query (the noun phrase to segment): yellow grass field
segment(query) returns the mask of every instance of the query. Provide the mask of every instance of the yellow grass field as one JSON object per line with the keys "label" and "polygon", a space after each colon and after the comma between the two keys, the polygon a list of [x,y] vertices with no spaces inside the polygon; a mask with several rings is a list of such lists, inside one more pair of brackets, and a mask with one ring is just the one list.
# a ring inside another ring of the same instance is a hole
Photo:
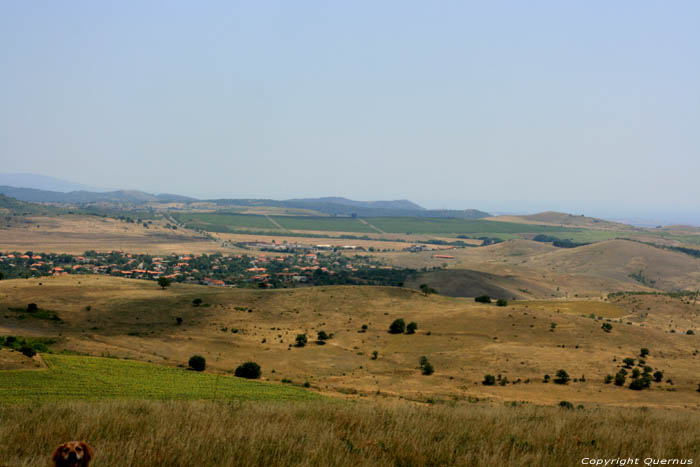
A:
{"label": "yellow grass field", "polygon": [[583,459],[639,458],[639,465],[644,465],[644,459],[681,459],[697,463],[700,455],[700,413],[695,410],[674,411],[650,409],[589,408],[567,410],[556,407],[540,407],[518,404],[502,406],[481,403],[418,405],[405,402],[331,403],[149,402],[120,402],[39,404],[30,407],[0,405],[0,458],[5,465],[27,467],[46,466],[54,447],[68,439],[86,439],[95,450],[94,466],[290,466],[373,467],[407,466],[525,466],[562,467],[580,465]]}
{"label": "yellow grass field", "polygon": [[196,254],[222,252],[236,254],[239,250],[223,247],[216,242],[206,238],[199,234],[185,229],[172,230],[164,227],[165,222],[161,220],[154,221],[147,230],[140,224],[127,223],[116,219],[93,216],[66,215],[58,217],[44,217],[22,218],[22,221],[0,228],[0,248],[4,251],[34,251],[58,253],[80,254],[88,250],[105,251],[120,250],[132,253],[167,254],[175,253],[180,254],[187,253]]}
{"label": "yellow grass field", "polygon": [[[243,361],[254,360],[263,368],[263,380],[309,382],[311,389],[323,394],[356,399],[464,400],[475,397],[498,401],[521,401],[549,405],[564,399],[573,403],[630,406],[697,407],[700,360],[697,320],[694,335],[686,335],[684,328],[671,333],[668,326],[678,320],[689,323],[698,312],[697,305],[685,305],[680,315],[672,308],[649,311],[644,319],[632,304],[558,300],[550,304],[518,302],[506,307],[479,304],[469,299],[432,296],[401,288],[344,286],[272,290],[230,289],[176,284],[163,291],[153,282],[97,276],[67,276],[55,278],[0,281],[0,299],[7,309],[0,312],[0,334],[7,335],[59,337],[55,350],[67,349],[92,355],[110,355],[174,366],[185,363],[195,353],[205,356],[211,372],[229,373]],[[664,380],[643,392],[603,383],[604,376],[617,372],[624,357],[638,358],[641,346],[652,350],[645,364],[664,372]],[[33,302],[60,315],[61,322],[33,318],[12,310]],[[396,318],[418,322],[417,334],[391,335],[386,330]],[[552,375],[564,368],[573,380],[565,386],[542,382],[545,374]],[[480,383],[486,373],[508,378],[507,385],[484,386]],[[419,357],[426,356],[436,369],[432,376],[421,375]],[[316,334],[320,329],[335,335],[324,345],[315,344]],[[310,342],[303,348],[294,347],[296,335],[306,333]],[[613,330],[608,333],[600,327],[609,319]],[[193,307],[192,299],[201,298],[206,306]],[[591,314],[610,316],[601,320],[587,317]]]}

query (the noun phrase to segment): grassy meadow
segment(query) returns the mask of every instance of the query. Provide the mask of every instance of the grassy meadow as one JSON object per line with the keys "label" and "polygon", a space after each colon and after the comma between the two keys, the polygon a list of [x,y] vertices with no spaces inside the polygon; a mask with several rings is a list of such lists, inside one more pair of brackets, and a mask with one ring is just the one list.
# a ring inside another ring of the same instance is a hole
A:
{"label": "grassy meadow", "polygon": [[217,401],[112,401],[99,402],[46,403],[29,405],[0,405],[0,458],[4,464],[20,467],[45,466],[54,447],[67,439],[88,439],[95,451],[94,466],[352,466],[548,466],[557,467],[579,465],[583,457],[614,458],[620,457],[697,459],[700,454],[700,413],[696,411],[670,411],[650,409],[569,409],[515,404],[506,406],[479,404],[426,406],[408,403],[305,402],[301,403]]}
{"label": "grassy meadow", "polygon": [[0,401],[4,403],[25,403],[67,400],[144,399],[195,399],[199,400],[212,399],[268,401],[298,401],[320,399],[317,394],[298,387],[252,381],[227,375],[204,373],[135,361],[85,356],[43,354],[42,358],[48,368],[29,370],[8,370],[2,372],[2,384],[0,388]]}

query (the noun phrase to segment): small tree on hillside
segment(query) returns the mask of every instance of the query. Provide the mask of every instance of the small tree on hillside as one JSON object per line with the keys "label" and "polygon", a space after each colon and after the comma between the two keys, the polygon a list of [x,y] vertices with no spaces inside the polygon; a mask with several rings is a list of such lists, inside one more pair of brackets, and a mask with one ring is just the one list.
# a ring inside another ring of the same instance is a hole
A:
{"label": "small tree on hillside", "polygon": [[647,377],[643,377],[641,378],[635,379],[630,383],[629,388],[633,390],[642,390],[650,387],[651,379]]}
{"label": "small tree on hillside", "polygon": [[27,345],[23,345],[20,349],[20,352],[26,356],[30,358],[34,356],[36,352],[31,346]]}
{"label": "small tree on hillside", "polygon": [[27,306],[27,312],[32,313],[34,313],[38,311],[38,307],[37,304],[33,303],[29,303]]}
{"label": "small tree on hillside", "polygon": [[492,375],[488,374],[484,376],[484,380],[482,382],[483,385],[491,386],[496,384],[496,378]]}
{"label": "small tree on hillside", "polygon": [[406,333],[409,334],[414,334],[416,331],[418,327],[417,323],[415,322],[409,322],[406,328]]}
{"label": "small tree on hillside", "polygon": [[157,282],[159,286],[163,289],[164,289],[170,286],[172,282],[170,278],[164,277],[159,277]]}
{"label": "small tree on hillside", "polygon": [[296,343],[296,347],[303,347],[307,344],[308,340],[307,335],[305,334],[298,334],[295,339]]}
{"label": "small tree on hillside", "polygon": [[508,303],[506,299],[502,299],[502,298],[497,300],[496,305],[500,307],[504,307],[508,305]]}
{"label": "small tree on hillside", "polygon": [[567,384],[570,379],[570,378],[568,374],[565,370],[561,369],[557,371],[556,376],[554,380],[554,383],[559,384]]}
{"label": "small tree on hillside", "polygon": [[619,372],[615,375],[614,384],[617,386],[623,386],[625,383],[626,377],[623,373]]}
{"label": "small tree on hillside", "polygon": [[648,354],[649,356],[649,349],[647,348],[641,348],[640,351],[640,356],[641,358],[645,358]]}
{"label": "small tree on hillside", "polygon": [[491,298],[487,295],[483,295],[475,298],[475,302],[482,303],[491,303]]}
{"label": "small tree on hillside", "polygon": [[188,364],[191,369],[197,371],[204,371],[206,367],[206,361],[204,357],[199,355],[193,355],[189,360]]}
{"label": "small tree on hillside", "polygon": [[235,372],[235,376],[250,379],[256,379],[260,378],[261,374],[261,369],[259,365],[254,362],[250,361],[244,363],[236,368]]}
{"label": "small tree on hillside", "polygon": [[405,332],[405,323],[403,319],[399,318],[399,319],[394,320],[391,324],[389,328],[389,333],[396,334],[401,334]]}
{"label": "small tree on hillside", "polygon": [[193,306],[197,307],[201,305],[202,303],[202,299],[200,298],[194,298],[192,302]]}

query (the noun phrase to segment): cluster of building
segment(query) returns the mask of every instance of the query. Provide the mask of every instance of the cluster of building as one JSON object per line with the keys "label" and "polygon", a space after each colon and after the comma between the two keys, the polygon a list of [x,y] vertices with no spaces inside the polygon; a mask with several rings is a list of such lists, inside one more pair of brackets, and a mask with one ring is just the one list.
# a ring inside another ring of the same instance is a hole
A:
{"label": "cluster of building", "polygon": [[351,256],[326,248],[313,248],[297,251],[292,254],[267,254],[262,252],[252,255],[225,255],[219,254],[155,256],[114,251],[100,253],[91,251],[79,256],[62,254],[0,253],[0,272],[6,278],[75,274],[99,274],[139,279],[158,279],[164,277],[173,281],[195,283],[214,286],[244,286],[249,283],[259,287],[273,287],[288,283],[334,283],[354,280],[353,275],[380,276],[375,271],[390,271],[395,268],[381,264],[371,257],[355,255]]}

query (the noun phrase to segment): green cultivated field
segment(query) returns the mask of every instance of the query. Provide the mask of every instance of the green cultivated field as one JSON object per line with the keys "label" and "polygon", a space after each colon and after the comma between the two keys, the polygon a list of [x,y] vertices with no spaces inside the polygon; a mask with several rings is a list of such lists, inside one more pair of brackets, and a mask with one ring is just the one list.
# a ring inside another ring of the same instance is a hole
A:
{"label": "green cultivated field", "polygon": [[238,229],[261,229],[279,231],[279,228],[272,223],[269,219],[261,215],[255,215],[228,213],[186,213],[172,215],[179,221],[191,228],[197,228],[212,232],[219,232],[223,233],[234,232]]}
{"label": "green cultivated field", "polygon": [[372,233],[376,233],[376,231],[370,227],[356,219],[344,217],[322,217],[300,216],[275,216],[274,220],[288,230],[307,230],[320,231],[343,232]]}
{"label": "green cultivated field", "polygon": [[0,370],[0,403],[22,403],[64,400],[147,399],[184,399],[263,400],[301,401],[322,399],[318,394],[296,387],[252,381],[225,375],[217,375],[133,361],[94,357],[41,354],[49,369],[29,370]]}
{"label": "green cultivated field", "polygon": [[[442,218],[396,217],[367,218],[367,221],[387,233],[453,235],[465,234],[472,235],[501,235],[505,237],[520,234],[558,234],[565,238],[574,238],[590,230],[565,227],[523,224],[504,222]],[[280,229],[264,216],[217,212],[219,213],[190,213],[173,215],[188,226],[214,232],[234,232],[244,230],[259,229],[276,231]],[[377,233],[374,229],[356,219],[344,217],[284,216],[269,216],[287,230],[368,233]]]}

